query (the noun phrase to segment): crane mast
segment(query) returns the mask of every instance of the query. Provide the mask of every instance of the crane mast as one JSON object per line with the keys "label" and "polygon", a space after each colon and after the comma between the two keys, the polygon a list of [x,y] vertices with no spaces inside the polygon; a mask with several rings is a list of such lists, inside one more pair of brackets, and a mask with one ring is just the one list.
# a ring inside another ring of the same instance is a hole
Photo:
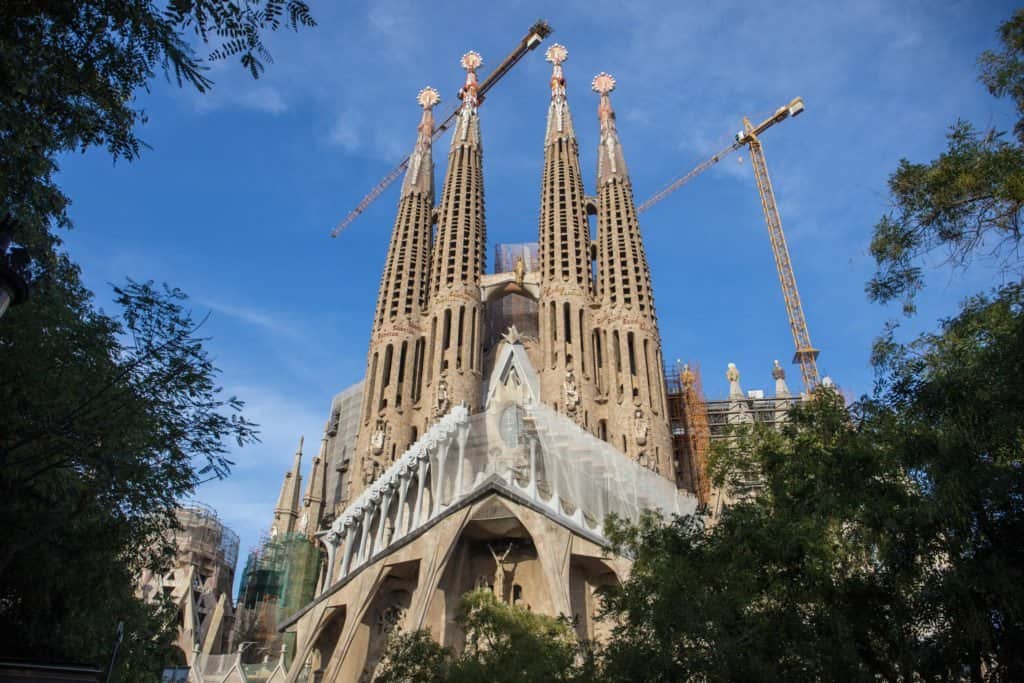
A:
{"label": "crane mast", "polygon": [[[487,92],[528,52],[536,48],[553,30],[545,20],[538,20],[528,31],[519,44],[478,86],[478,103],[482,103]],[[330,232],[330,237],[336,237],[344,230],[376,200],[387,188],[397,180],[408,167],[411,158],[407,156],[378,183],[374,186],[352,211]],[[458,114],[460,107],[456,107],[436,128],[432,136],[432,140],[436,140],[448,129]]]}
{"label": "crane mast", "polygon": [[765,157],[759,136],[770,127],[788,118],[795,117],[804,111],[802,98],[795,98],[787,105],[779,108],[768,118],[756,125],[752,125],[748,119],[744,117],[744,130],[737,134],[734,142],[667,186],[639,205],[638,212],[644,212],[668,196],[734,151],[744,146],[749,148],[753,167],[763,209],[795,347],[793,363],[799,365],[805,391],[810,395],[820,382],[816,361],[819,351],[812,345],[795,278],[777,204],[769,176]]}
{"label": "crane mast", "polygon": [[816,361],[819,351],[812,346],[806,321],[773,189],[768,172],[765,155],[761,143],[748,119],[744,118],[745,134],[742,139],[748,146],[771,244],[795,346],[793,363],[800,365],[804,389],[810,394],[820,382]]}

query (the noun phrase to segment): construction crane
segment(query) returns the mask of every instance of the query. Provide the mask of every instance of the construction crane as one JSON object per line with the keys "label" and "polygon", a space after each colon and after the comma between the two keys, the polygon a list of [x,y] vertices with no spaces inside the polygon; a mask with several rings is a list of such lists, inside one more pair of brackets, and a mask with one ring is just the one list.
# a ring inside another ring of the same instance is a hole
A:
{"label": "construction crane", "polygon": [[799,295],[779,212],[767,168],[766,160],[759,136],[770,127],[789,118],[797,116],[804,111],[803,100],[798,97],[776,111],[769,117],[757,125],[752,125],[746,116],[743,120],[744,129],[736,134],[734,142],[652,196],[638,207],[638,212],[645,211],[671,194],[731,153],[744,146],[748,146],[765,218],[795,346],[793,363],[800,365],[804,389],[810,395],[819,384],[819,374],[816,361],[819,352],[811,343],[806,321]]}
{"label": "construction crane", "polygon": [[[540,20],[531,27],[515,49],[481,82],[478,88],[478,103],[482,103],[488,91],[528,52],[536,48],[553,30],[546,21]],[[336,237],[344,230],[378,198],[408,167],[411,158],[407,155],[395,168],[390,171],[330,233],[331,238]],[[434,131],[432,139],[436,140],[445,132],[458,115],[459,108],[455,107]]]}

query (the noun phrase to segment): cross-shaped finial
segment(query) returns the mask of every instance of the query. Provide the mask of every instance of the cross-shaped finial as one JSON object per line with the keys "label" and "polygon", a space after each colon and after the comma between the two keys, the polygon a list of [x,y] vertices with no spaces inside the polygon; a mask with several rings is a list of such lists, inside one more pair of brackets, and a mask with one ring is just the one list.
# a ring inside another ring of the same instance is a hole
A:
{"label": "cross-shaped finial", "polygon": [[423,109],[429,110],[439,103],[441,99],[437,90],[429,86],[427,86],[420,91],[417,96],[417,101]]}
{"label": "cross-shaped finial", "polygon": [[560,65],[566,61],[568,56],[568,51],[562,44],[555,43],[549,47],[545,54],[545,60],[556,66]]}
{"label": "cross-shaped finial", "polygon": [[483,61],[481,55],[475,51],[469,51],[463,55],[460,61],[461,66],[466,70],[471,72],[474,71],[482,65]]}
{"label": "cross-shaped finial", "polygon": [[593,78],[592,85],[592,89],[596,92],[602,95],[606,95],[615,89],[616,81],[612,75],[602,72]]}

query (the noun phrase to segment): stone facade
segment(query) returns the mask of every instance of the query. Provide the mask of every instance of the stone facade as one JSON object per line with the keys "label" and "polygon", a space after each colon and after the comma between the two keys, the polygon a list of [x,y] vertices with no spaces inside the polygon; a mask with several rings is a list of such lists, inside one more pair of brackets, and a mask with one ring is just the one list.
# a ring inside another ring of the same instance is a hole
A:
{"label": "stone facade", "polygon": [[[611,513],[630,520],[651,507],[666,514],[694,512],[697,499],[676,487],[659,336],[651,282],[630,183],[609,97],[615,81],[604,73],[595,79],[601,127],[596,197],[585,192],[563,68],[568,52],[556,44],[546,54],[553,67],[545,135],[536,264],[518,258],[501,272],[485,274],[486,233],[476,52],[463,55],[464,80],[439,203],[435,209],[431,154],[433,90],[420,92],[424,114],[401,194],[378,297],[355,437],[347,442],[334,428],[337,398],[301,512],[321,514],[315,535],[323,545],[324,561],[314,600],[280,627],[296,634],[288,680],[371,680],[390,630],[428,627],[444,644],[459,647],[463,637],[453,618],[463,592],[487,585],[500,599],[546,613],[572,615],[582,639],[601,636],[595,615],[599,590],[626,577],[629,562],[606,556],[602,522]],[[590,217],[596,215],[596,243],[592,241]],[[281,510],[293,529],[304,525]]]}

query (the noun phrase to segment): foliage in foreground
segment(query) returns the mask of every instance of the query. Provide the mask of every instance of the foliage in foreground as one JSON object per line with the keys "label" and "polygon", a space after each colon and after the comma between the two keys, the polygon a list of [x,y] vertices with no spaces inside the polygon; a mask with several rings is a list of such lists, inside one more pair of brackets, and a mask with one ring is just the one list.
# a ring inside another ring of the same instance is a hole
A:
{"label": "foliage in foreground", "polygon": [[1024,671],[1024,507],[1024,286],[1017,284],[967,301],[960,315],[907,346],[890,344],[879,358],[887,381],[875,399],[865,399],[850,412],[839,397],[828,392],[796,412],[781,433],[758,429],[741,437],[736,448],[718,451],[713,464],[719,485],[728,485],[732,472],[762,471],[763,487],[757,496],[730,507],[717,526],[707,530],[691,518],[679,518],[666,525],[654,519],[614,530],[615,541],[636,558],[631,579],[607,596],[607,612],[619,621],[604,658],[611,680],[764,680],[955,679],[1022,680]]}
{"label": "foliage in foreground", "polygon": [[243,444],[256,439],[255,427],[244,419],[240,400],[220,395],[217,374],[179,291],[132,282],[114,290],[121,317],[111,318],[96,309],[88,291],[79,284],[76,269],[61,257],[62,270],[39,286],[30,305],[10,309],[0,325],[0,405],[4,405],[4,427],[0,435],[0,525],[5,531],[0,553],[0,656],[108,663],[118,621],[126,622],[121,659],[129,680],[142,680],[162,662],[177,616],[164,605],[146,606],[134,599],[134,581],[143,567],[162,568],[171,554],[168,531],[175,525],[174,510],[180,499],[191,492],[201,477],[225,476],[231,464],[225,457],[228,439]]}
{"label": "foliage in foreground", "polygon": [[925,284],[921,258],[944,252],[946,262],[956,267],[966,267],[976,260],[986,260],[1015,280],[1022,274],[1021,241],[1021,213],[1024,208],[1024,21],[1024,10],[1019,10],[998,29],[1003,48],[1000,52],[985,52],[979,60],[981,80],[993,96],[1013,98],[1019,116],[1015,128],[1017,140],[1008,140],[994,129],[980,130],[964,120],[958,120],[949,131],[947,150],[930,163],[914,163],[903,158],[888,182],[893,209],[876,224],[870,247],[878,269],[866,287],[870,299],[881,302],[902,300],[905,314],[915,312],[915,298]]}
{"label": "foliage in foreground", "polygon": [[[420,630],[409,633],[398,633],[389,642],[383,662],[375,680],[384,683],[469,683],[479,681],[517,683],[521,681],[543,681],[562,682],[591,680],[591,661],[576,643],[571,625],[564,619],[556,619],[498,601],[489,590],[477,590],[464,595],[457,621],[466,635],[464,650],[459,655],[435,642],[428,631]],[[577,664],[577,654],[583,663]]]}
{"label": "foliage in foreground", "polygon": [[[134,98],[160,72],[202,93],[214,85],[207,74],[210,62],[234,58],[256,78],[272,58],[263,42],[264,34],[285,27],[295,30],[315,24],[305,0],[170,0],[160,3],[143,0],[6,0],[0,4],[0,217],[10,215],[20,226],[14,239],[26,246],[40,263],[51,257],[47,238],[53,225],[70,226],[66,210],[70,202],[54,181],[58,154],[101,147],[115,158],[135,159],[144,145],[136,133],[147,117]],[[211,51],[204,57],[196,49],[204,47]]]}

